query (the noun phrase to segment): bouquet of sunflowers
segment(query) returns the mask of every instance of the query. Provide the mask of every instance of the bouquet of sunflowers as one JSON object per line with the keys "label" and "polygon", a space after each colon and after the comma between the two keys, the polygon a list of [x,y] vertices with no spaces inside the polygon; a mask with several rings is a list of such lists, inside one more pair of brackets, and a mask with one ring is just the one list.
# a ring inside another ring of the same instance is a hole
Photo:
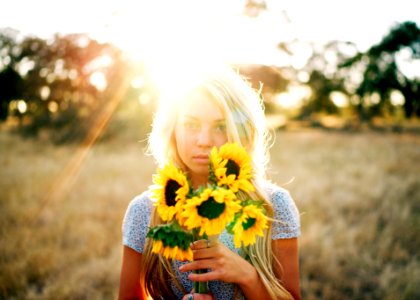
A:
{"label": "bouquet of sunflowers", "polygon": [[[181,261],[193,260],[193,254],[190,245],[194,240],[206,239],[210,236],[218,235],[225,230],[232,234],[235,247],[238,248],[255,243],[257,235],[263,236],[263,231],[267,226],[267,220],[262,202],[249,199],[239,199],[239,193],[245,194],[256,190],[250,181],[253,175],[250,158],[244,148],[235,143],[226,143],[218,149],[213,147],[209,159],[209,179],[207,185],[194,190],[191,185],[185,173],[170,162],[158,171],[153,177],[154,184],[150,188],[154,204],[157,208],[157,212],[164,223],[160,225],[150,228],[147,237],[153,239],[152,252],[163,255],[166,259],[176,259]],[[206,289],[196,285],[196,292],[205,293]]]}

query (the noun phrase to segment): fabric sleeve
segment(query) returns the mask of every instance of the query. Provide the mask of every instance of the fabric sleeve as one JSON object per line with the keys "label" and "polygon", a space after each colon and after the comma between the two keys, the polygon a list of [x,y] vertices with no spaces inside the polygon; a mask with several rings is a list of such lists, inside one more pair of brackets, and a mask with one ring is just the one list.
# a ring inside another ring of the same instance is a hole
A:
{"label": "fabric sleeve", "polygon": [[127,246],[131,248],[140,253],[143,253],[147,233],[149,229],[150,218],[152,209],[152,204],[149,197],[147,192],[146,192],[134,198],[130,203],[126,211],[122,227],[122,231],[123,245]]}
{"label": "fabric sleeve", "polygon": [[300,225],[300,218],[298,210],[294,201],[288,191],[279,187],[277,187],[272,190],[270,194],[270,198],[272,202],[274,211],[274,219],[272,227],[272,240],[281,239],[292,238],[300,236],[301,232]]}

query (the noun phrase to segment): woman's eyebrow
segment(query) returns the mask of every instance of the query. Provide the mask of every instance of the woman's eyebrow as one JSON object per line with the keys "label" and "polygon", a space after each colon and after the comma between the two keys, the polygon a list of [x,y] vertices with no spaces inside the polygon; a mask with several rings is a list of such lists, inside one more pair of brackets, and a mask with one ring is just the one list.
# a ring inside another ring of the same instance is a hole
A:
{"label": "woman's eyebrow", "polygon": [[197,120],[199,119],[193,116],[187,115],[183,115],[182,118],[189,119]]}
{"label": "woman's eyebrow", "polygon": [[[196,117],[195,116],[189,115],[183,115],[182,118],[189,119],[196,121],[198,121],[201,119]],[[225,119],[223,118],[219,118],[221,119],[217,119],[212,122],[214,123],[224,123],[225,121]]]}

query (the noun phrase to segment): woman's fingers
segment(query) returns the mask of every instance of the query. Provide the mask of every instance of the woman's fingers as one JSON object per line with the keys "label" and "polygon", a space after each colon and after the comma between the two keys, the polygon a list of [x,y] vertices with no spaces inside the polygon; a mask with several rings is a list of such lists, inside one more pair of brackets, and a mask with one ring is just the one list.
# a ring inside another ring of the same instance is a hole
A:
{"label": "woman's fingers", "polygon": [[214,258],[218,256],[219,256],[219,250],[220,250],[218,246],[219,244],[211,242],[207,240],[200,240],[191,244],[191,246],[190,246],[193,251],[193,256],[194,260],[201,260],[213,257]]}
{"label": "woman's fingers", "polygon": [[204,239],[200,239],[202,240],[198,240],[192,243],[190,247],[191,247],[192,250],[198,250],[203,249],[210,248],[214,246],[215,246],[215,242],[211,242],[210,240]]}
{"label": "woman's fingers", "polygon": [[232,251],[222,244],[218,243],[213,244],[207,249],[207,240],[200,240],[191,245],[191,249],[193,249],[194,260],[186,264],[182,265],[179,269],[181,272],[185,272],[197,270],[208,270],[207,272],[198,274],[194,273],[188,275],[189,279],[193,281],[200,281],[221,280],[227,282],[239,283],[249,274],[254,273],[255,269],[251,264],[237,254]]}
{"label": "woman's fingers", "polygon": [[211,268],[212,262],[212,260],[210,259],[202,259],[198,260],[195,260],[189,263],[183,265],[179,267],[179,270],[183,272],[185,272],[202,269],[207,269]]}
{"label": "woman's fingers", "polygon": [[220,270],[216,270],[214,271],[210,271],[199,274],[191,272],[188,276],[189,280],[199,282],[206,282],[219,279],[221,275],[220,274]]}

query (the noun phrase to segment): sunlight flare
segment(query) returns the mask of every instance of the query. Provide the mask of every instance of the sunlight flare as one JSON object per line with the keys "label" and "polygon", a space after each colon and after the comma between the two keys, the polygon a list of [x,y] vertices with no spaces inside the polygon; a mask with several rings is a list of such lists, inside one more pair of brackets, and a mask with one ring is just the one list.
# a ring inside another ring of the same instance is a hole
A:
{"label": "sunlight flare", "polygon": [[114,112],[130,85],[132,78],[132,74],[126,74],[125,79],[121,84],[114,94],[106,104],[104,108],[92,124],[83,141],[62,171],[52,182],[49,189],[41,201],[38,210],[28,217],[27,224],[31,224],[39,219],[45,208],[51,201],[60,200],[65,196],[75,181],[84,163],[86,158],[99,136],[101,135],[108,124]]}

